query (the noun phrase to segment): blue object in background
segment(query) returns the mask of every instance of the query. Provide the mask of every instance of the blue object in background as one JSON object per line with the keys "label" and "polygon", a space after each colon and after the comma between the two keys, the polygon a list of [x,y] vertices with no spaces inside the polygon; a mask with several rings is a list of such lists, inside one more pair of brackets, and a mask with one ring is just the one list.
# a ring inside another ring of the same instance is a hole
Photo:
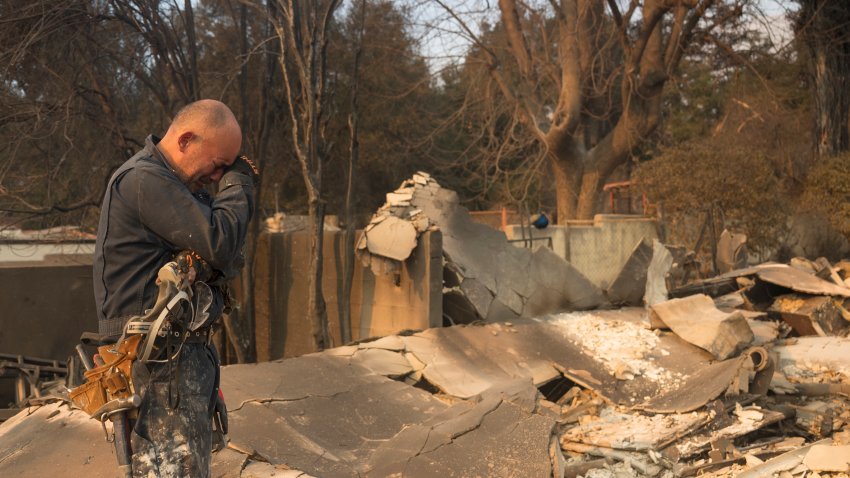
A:
{"label": "blue object in background", "polygon": [[538,229],[542,229],[546,228],[549,224],[549,220],[545,213],[541,212],[533,218],[531,223],[534,227]]}

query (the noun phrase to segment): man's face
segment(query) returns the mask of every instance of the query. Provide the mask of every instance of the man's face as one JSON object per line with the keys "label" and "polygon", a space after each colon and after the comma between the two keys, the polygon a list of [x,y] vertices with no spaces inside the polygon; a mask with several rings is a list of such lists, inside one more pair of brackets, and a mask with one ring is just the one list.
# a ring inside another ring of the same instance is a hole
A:
{"label": "man's face", "polygon": [[181,160],[182,172],[187,185],[193,192],[209,184],[219,182],[223,175],[226,168],[234,162],[241,146],[241,136],[231,131],[210,131],[206,134],[202,133],[188,138],[181,137],[181,141],[185,141],[180,146],[182,156]]}

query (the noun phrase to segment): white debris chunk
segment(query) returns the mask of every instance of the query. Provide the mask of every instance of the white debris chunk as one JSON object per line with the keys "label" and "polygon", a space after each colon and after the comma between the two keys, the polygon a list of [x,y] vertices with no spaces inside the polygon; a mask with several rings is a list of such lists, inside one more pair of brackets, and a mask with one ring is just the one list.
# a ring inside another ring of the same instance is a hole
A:
{"label": "white debris chunk", "polygon": [[850,445],[837,446],[831,445],[813,445],[803,460],[803,464],[807,466],[810,470],[821,472],[850,472]]}
{"label": "white debris chunk", "polygon": [[413,225],[408,222],[393,216],[390,216],[370,230],[365,233],[367,240],[367,246],[370,253],[400,261],[407,259],[417,244],[417,232]]}
{"label": "white debris chunk", "polygon": [[[409,205],[411,200],[413,196],[412,192],[408,193],[391,192],[386,194],[386,199],[388,204],[392,206],[405,205]],[[401,204],[405,202],[407,204]]]}
{"label": "white debris chunk", "polygon": [[655,363],[647,356],[659,347],[660,339],[653,332],[642,327],[638,324],[619,320],[604,319],[591,312],[585,313],[574,312],[553,316],[551,323],[559,326],[570,339],[579,346],[589,355],[597,358],[613,375],[622,380],[642,376],[660,385],[664,391],[678,385],[682,378],[679,374],[663,368]]}

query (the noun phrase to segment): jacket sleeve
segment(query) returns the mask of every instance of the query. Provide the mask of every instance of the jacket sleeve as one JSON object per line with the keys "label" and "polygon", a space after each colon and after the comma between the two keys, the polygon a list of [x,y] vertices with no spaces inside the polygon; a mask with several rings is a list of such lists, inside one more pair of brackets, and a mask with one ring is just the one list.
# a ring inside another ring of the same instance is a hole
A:
{"label": "jacket sleeve", "polygon": [[135,200],[140,222],[145,228],[171,245],[174,250],[190,249],[196,251],[214,268],[220,271],[226,276],[231,276],[239,271],[233,269],[235,265],[240,263],[241,253],[252,214],[253,186],[249,178],[237,173],[229,172],[221,179],[219,192],[213,200],[211,206],[197,200],[185,185],[176,178],[152,168],[140,167],[122,181],[122,187],[136,189],[126,196]]}

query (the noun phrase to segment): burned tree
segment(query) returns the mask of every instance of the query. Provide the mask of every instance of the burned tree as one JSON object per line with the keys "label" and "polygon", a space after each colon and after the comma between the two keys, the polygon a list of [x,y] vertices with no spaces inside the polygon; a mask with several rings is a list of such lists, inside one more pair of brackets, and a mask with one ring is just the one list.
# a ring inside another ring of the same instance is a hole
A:
{"label": "burned tree", "polygon": [[326,62],[330,28],[334,13],[339,5],[339,0],[321,0],[306,2],[289,0],[274,2],[272,8],[260,9],[272,24],[280,51],[278,62],[289,114],[293,152],[301,169],[302,178],[306,188],[310,221],[310,256],[308,272],[308,314],[315,346],[319,351],[332,346],[329,332],[326,307],[322,290],[323,241],[325,206],[322,196],[323,188],[322,183],[323,169],[330,147],[327,137],[327,107],[329,100]]}
{"label": "burned tree", "polygon": [[[587,219],[593,216],[598,192],[606,180],[655,131],[662,119],[662,95],[665,85],[688,50],[698,41],[709,39],[712,30],[741,16],[746,1],[695,0],[687,1],[653,0],[628,2],[587,0],[556,0],[535,4],[506,0],[499,0],[500,24],[486,35],[476,34],[465,17],[440,0],[435,0],[450,14],[474,45],[465,62],[478,62],[478,76],[468,92],[476,97],[465,102],[465,108],[478,103],[484,125],[474,134],[487,148],[485,161],[500,162],[508,153],[518,157],[534,157],[550,166],[554,177],[559,222],[575,218]],[[506,167],[498,163],[488,174],[496,174]],[[513,168],[528,169],[528,162],[521,166]]]}
{"label": "burned tree", "polygon": [[805,46],[808,52],[815,99],[815,146],[818,154],[822,156],[834,155],[850,149],[850,68],[850,6],[845,2],[830,0],[802,0],[800,10],[796,16],[796,34]]}

